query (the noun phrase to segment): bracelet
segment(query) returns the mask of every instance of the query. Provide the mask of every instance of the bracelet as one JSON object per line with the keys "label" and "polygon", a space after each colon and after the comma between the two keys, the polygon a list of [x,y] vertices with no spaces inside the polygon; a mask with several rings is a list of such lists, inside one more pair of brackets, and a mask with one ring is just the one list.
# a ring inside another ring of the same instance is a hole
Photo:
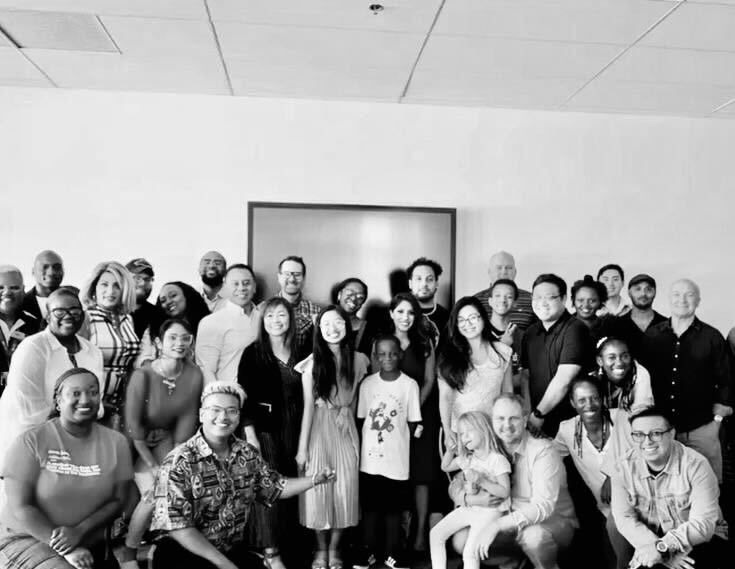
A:
{"label": "bracelet", "polygon": [[465,507],[468,507],[467,500],[467,493],[465,490],[463,497],[463,502]]}
{"label": "bracelet", "polygon": [[317,474],[316,472],[311,476],[312,487],[314,487],[317,485],[316,480]]}

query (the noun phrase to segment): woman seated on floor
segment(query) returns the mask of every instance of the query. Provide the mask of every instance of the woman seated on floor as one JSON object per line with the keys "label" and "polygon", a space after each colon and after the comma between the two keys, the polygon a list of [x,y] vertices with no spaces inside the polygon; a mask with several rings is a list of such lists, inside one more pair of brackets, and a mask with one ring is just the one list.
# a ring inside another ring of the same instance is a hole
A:
{"label": "woman seated on floor", "polygon": [[127,441],[123,435],[96,422],[100,399],[99,380],[93,373],[83,368],[74,368],[63,373],[56,382],[54,390],[55,410],[49,420],[18,437],[9,449],[3,470],[7,503],[0,518],[0,566],[9,569],[91,569],[118,567],[116,562],[107,556],[105,529],[121,511],[125,500],[125,490],[133,476],[132,461]]}

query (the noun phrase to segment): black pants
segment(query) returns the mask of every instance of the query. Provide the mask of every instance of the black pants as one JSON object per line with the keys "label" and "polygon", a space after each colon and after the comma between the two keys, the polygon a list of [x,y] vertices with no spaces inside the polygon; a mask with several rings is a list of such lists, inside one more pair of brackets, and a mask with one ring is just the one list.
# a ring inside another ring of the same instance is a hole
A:
{"label": "black pants", "polygon": [[[156,548],[153,554],[152,569],[161,569],[183,568],[190,569],[216,569],[215,565],[204,559],[192,553],[183,547],[175,540],[169,537],[165,537],[156,542]],[[239,569],[262,569],[264,565],[262,559],[242,546],[237,546],[225,554]]]}

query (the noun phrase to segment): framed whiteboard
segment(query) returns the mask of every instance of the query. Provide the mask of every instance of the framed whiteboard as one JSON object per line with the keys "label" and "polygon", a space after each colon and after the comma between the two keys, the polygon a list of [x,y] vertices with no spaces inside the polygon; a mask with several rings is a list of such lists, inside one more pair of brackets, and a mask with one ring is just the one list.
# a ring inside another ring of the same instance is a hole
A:
{"label": "framed whiteboard", "polygon": [[278,264],[285,256],[294,255],[302,257],[307,267],[303,296],[321,304],[333,302],[334,287],[346,277],[359,277],[369,286],[369,296],[363,311],[377,304],[386,305],[394,293],[407,290],[405,268],[415,259],[424,256],[437,261],[443,268],[436,300],[449,309],[454,299],[456,208],[427,208],[325,204],[248,202],[248,261],[255,271],[258,282],[258,299],[268,298],[279,290],[277,279]]}

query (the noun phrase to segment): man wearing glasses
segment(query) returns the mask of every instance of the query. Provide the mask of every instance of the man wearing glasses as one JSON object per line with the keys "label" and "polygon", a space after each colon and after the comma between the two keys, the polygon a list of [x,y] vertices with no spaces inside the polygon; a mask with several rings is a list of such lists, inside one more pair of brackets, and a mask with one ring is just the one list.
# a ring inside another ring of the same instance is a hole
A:
{"label": "man wearing glasses", "polygon": [[200,413],[201,427],[195,435],[172,451],[163,462],[156,481],[154,514],[151,529],[168,532],[157,544],[153,557],[153,569],[171,567],[232,569],[263,566],[263,561],[253,559],[243,546],[250,509],[255,500],[270,506],[275,500],[290,497],[335,479],[334,469],[326,468],[310,477],[285,478],[270,467],[255,447],[234,436],[239,423],[245,393],[237,383],[219,381],[208,384],[202,392]]}
{"label": "man wearing glasses", "polygon": [[133,320],[135,332],[139,339],[142,339],[145,331],[150,325],[155,313],[155,305],[147,301],[151,293],[154,279],[154,271],[152,266],[145,258],[136,258],[126,264],[126,268],[133,276],[136,287],[135,291],[136,301],[135,309],[131,314]]}
{"label": "man wearing glasses", "polygon": [[611,542],[616,553],[619,567],[650,567],[662,565],[673,569],[717,567],[716,540],[711,542],[718,522],[722,516],[718,505],[719,489],[715,474],[704,456],[676,441],[673,423],[667,411],[661,408],[649,407],[635,414],[630,418],[633,446],[617,463],[617,471],[612,479],[612,493],[611,508],[615,523],[624,540],[611,534]]}
{"label": "man wearing glasses", "polygon": [[54,405],[53,390],[56,379],[66,370],[81,367],[93,372],[101,382],[103,377],[103,359],[101,351],[89,341],[78,334],[84,320],[84,314],[78,295],[63,286],[51,293],[47,300],[48,313],[46,317],[48,324],[46,329],[23,340],[15,351],[7,377],[7,385],[0,402],[0,464],[4,459],[5,452],[15,437],[46,421]]}
{"label": "man wearing glasses", "polygon": [[569,384],[573,378],[591,368],[594,356],[594,347],[587,327],[568,312],[565,306],[567,287],[563,279],[553,274],[541,274],[534,282],[532,292],[532,308],[539,320],[527,329],[523,338],[521,352],[521,387],[523,395],[532,410],[529,419],[529,428],[541,430],[549,436],[554,437],[562,420],[570,418],[575,414],[568,400],[567,393]]}
{"label": "man wearing glasses", "polygon": [[321,309],[321,306],[303,297],[303,289],[306,273],[306,267],[304,261],[301,257],[292,255],[286,257],[280,262],[277,276],[280,288],[277,295],[286,299],[293,307],[296,319],[296,333],[299,344],[310,341],[313,329],[314,322]]}

